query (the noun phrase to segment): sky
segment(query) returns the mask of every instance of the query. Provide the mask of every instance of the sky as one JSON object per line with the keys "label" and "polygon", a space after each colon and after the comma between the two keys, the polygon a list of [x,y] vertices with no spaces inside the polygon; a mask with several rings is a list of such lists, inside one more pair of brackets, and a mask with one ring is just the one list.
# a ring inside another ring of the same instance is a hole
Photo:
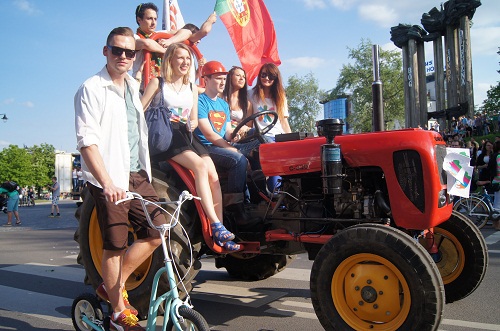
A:
{"label": "sky", "polygon": [[[0,121],[0,150],[12,144],[20,147],[49,144],[61,151],[76,152],[73,98],[80,85],[88,78],[101,70],[105,63],[102,51],[108,33],[115,27],[126,26],[136,29],[135,9],[139,2],[128,0],[43,1],[39,0],[0,0],[0,20],[4,30],[0,65],[2,74],[0,86],[0,119],[5,113],[8,118],[7,122]],[[278,49],[282,63],[280,67],[285,83],[291,75],[302,77],[311,72],[318,81],[320,89],[329,90],[335,86],[342,65],[351,62],[348,57],[349,49],[356,49],[364,38],[386,49],[397,49],[390,40],[390,28],[401,23],[418,25],[423,14],[442,3],[434,0],[264,0],[274,22],[278,43]],[[500,56],[496,54],[500,45],[500,0],[482,0],[474,15],[471,35],[475,104],[479,106],[486,97],[486,91],[500,80],[499,69]],[[198,45],[206,60],[218,60],[228,68],[239,63],[230,38],[223,24],[219,19],[208,36]],[[213,11],[216,0],[178,0],[184,20],[200,26]],[[432,46],[426,42],[426,60],[433,60]],[[159,14],[161,20],[162,0],[153,0],[160,9]]]}

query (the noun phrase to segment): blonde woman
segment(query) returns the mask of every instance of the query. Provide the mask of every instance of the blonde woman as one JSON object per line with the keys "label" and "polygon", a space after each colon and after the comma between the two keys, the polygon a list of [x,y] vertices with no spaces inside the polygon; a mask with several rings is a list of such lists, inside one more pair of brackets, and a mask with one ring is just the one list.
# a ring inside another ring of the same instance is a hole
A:
{"label": "blonde woman", "polygon": [[[240,251],[240,245],[233,242],[235,235],[226,229],[222,223],[222,194],[218,176],[213,162],[204,146],[192,132],[198,125],[198,96],[197,89],[192,86],[189,81],[192,58],[189,48],[185,44],[177,43],[169,46],[164,54],[161,75],[164,79],[163,86],[163,94],[165,105],[171,110],[172,132],[172,141],[170,149],[154,158],[164,160],[171,159],[194,173],[197,194],[201,197],[201,203],[206,214],[211,223],[212,232],[215,242],[230,251]],[[151,104],[156,105],[160,102],[159,87],[159,78],[152,78],[145,90],[141,100],[145,110]]]}

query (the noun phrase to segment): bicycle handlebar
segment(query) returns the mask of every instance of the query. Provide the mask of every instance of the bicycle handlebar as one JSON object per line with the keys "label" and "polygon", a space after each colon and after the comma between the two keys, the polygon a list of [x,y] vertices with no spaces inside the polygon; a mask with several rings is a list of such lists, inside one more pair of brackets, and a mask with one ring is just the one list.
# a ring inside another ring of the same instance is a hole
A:
{"label": "bicycle handlebar", "polygon": [[[126,198],[116,201],[115,205],[131,200],[136,199],[140,200],[144,213],[149,225],[153,228],[161,232],[166,231],[173,227],[177,226],[181,206],[185,201],[194,199],[201,200],[201,198],[193,195],[189,191],[183,190],[179,196],[179,200],[175,201],[154,202],[143,198],[139,193],[127,191],[126,194]],[[170,215],[174,221],[167,224],[163,224],[159,226],[154,225],[151,219],[151,217],[147,209],[147,204],[152,204],[159,208],[164,212]],[[176,204],[177,207],[172,215],[159,204]]]}

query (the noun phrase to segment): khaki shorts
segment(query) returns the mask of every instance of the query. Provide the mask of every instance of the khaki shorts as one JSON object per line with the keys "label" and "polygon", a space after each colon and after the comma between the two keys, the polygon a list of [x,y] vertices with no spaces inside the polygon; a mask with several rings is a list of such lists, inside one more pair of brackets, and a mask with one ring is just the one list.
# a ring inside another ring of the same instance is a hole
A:
{"label": "khaki shorts", "polygon": [[[103,248],[107,250],[122,250],[127,248],[128,242],[129,223],[134,229],[138,239],[153,238],[159,238],[160,234],[157,230],[150,228],[145,217],[140,200],[135,199],[121,203],[117,205],[106,200],[102,189],[89,183],[88,187],[95,201],[98,220],[102,235],[103,243]],[[158,197],[147,177],[147,173],[142,170],[137,173],[130,173],[129,184],[129,191],[138,193],[148,200],[158,202]],[[154,225],[166,224],[166,220],[160,209],[153,205],[149,205],[148,210]]]}

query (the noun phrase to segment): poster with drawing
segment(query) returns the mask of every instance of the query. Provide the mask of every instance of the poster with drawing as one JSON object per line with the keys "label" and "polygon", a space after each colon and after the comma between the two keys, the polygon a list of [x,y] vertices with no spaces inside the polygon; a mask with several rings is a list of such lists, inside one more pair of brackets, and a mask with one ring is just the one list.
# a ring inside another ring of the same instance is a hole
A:
{"label": "poster with drawing", "polygon": [[443,168],[447,173],[447,186],[448,194],[456,196],[469,197],[470,187],[473,175],[473,168],[470,164],[470,153],[469,149],[463,148],[447,148],[447,154],[444,160]]}

